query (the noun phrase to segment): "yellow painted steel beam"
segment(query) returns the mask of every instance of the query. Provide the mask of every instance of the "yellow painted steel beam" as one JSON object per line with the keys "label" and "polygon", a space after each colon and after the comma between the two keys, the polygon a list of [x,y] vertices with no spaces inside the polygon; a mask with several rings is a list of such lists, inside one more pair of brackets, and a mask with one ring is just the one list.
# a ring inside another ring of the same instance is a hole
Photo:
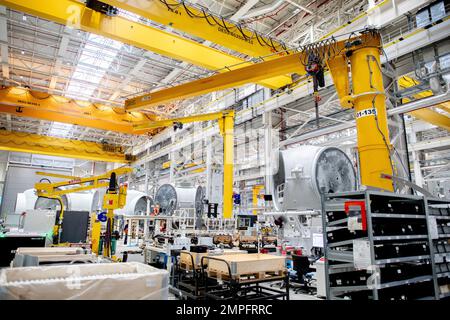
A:
{"label": "yellow painted steel beam", "polygon": [[51,95],[26,89],[13,87],[7,87],[5,88],[0,88],[0,112],[18,116],[50,121],[54,121],[71,124],[103,130],[118,132],[129,134],[133,134],[133,124],[145,121],[154,120],[154,116],[138,112],[127,112],[122,108],[111,107],[104,105],[94,104],[87,102],[77,101],[59,96]]}
{"label": "yellow painted steel beam", "polygon": [[136,124],[134,126],[135,133],[139,133],[146,130],[172,126],[175,122],[184,123],[201,122],[205,121],[218,120],[223,117],[229,114],[234,115],[233,111],[224,110],[224,111],[202,114],[188,116],[180,118],[175,118],[158,120]]}
{"label": "yellow painted steel beam", "polygon": [[[240,69],[227,72],[165,89],[132,98],[125,101],[126,110],[133,111],[148,107],[164,104],[173,101],[187,98],[233,87],[237,87],[249,83],[257,82],[267,77],[274,77],[278,75],[293,73],[300,75],[305,75],[305,66],[300,62],[308,59],[303,51],[290,55],[244,67]],[[354,47],[355,50],[361,47],[367,47],[372,46],[377,47],[381,44],[379,37],[373,37],[370,33],[356,38],[362,39],[363,43]],[[356,37],[346,40],[340,41],[334,44],[333,50],[329,50],[330,54],[336,54],[345,50],[345,43],[348,41],[353,41]],[[328,51],[329,47],[325,45],[323,51]]]}
{"label": "yellow painted steel beam", "polygon": [[[450,131],[450,117],[444,114],[439,113],[429,108],[423,108],[408,113],[412,115],[416,118]],[[403,76],[398,79],[398,86],[401,88],[407,88],[419,84],[419,81],[411,77],[407,76]],[[431,96],[434,94],[431,90],[427,90],[413,95],[413,97],[419,99]],[[449,102],[445,102],[432,107],[439,108],[445,111],[449,112]],[[405,97],[404,102],[408,102],[410,100]]]}
{"label": "yellow painted steel beam", "polygon": [[424,109],[421,109],[410,112],[410,114],[419,119],[447,130],[448,131],[450,131],[450,117],[432,110],[433,109],[426,108],[422,108]]}
{"label": "yellow painted steel beam", "polygon": [[279,41],[258,35],[258,38],[253,31],[229,21],[214,17],[204,18],[204,13],[196,7],[191,6],[187,3],[181,3],[175,0],[165,0],[164,2],[159,0],[103,0],[103,2],[118,8],[134,13],[151,20],[170,27],[190,34],[253,57],[266,56],[274,53],[279,52],[278,56],[287,55],[286,46]]}
{"label": "yellow painted steel beam", "polygon": [[104,151],[102,144],[98,143],[51,137],[12,131],[0,130],[0,150],[40,154],[55,156],[90,160],[95,161],[115,162],[122,163],[129,163],[126,159],[125,154],[121,153]]}
{"label": "yellow painted steel beam", "polygon": [[436,105],[436,107],[450,114],[450,102],[446,102]]}
{"label": "yellow painted steel beam", "polygon": [[[221,69],[228,66],[233,70],[251,63],[245,63],[235,67],[230,67],[244,61],[244,60],[191,40],[136,22],[127,19],[119,16],[107,16],[88,8],[82,3],[72,0],[47,0],[44,6],[41,0],[0,0],[0,5],[23,12],[78,29],[93,33],[169,57],[184,61],[212,70]],[[261,84],[273,88],[277,88],[290,83],[289,77],[284,76],[273,79],[261,79]]]}
{"label": "yellow painted steel beam", "polygon": [[176,86],[126,100],[125,104],[126,110],[132,111],[159,105],[174,101],[204,94],[215,91],[218,91],[233,87],[238,87],[245,84],[258,82],[268,76],[273,77],[284,74],[296,72],[299,74],[305,74],[304,68],[300,61],[300,57],[302,53],[295,54],[273,60],[252,65],[236,70],[231,71]]}
{"label": "yellow painted steel beam", "polygon": [[55,173],[45,172],[37,171],[36,174],[39,175],[44,175],[48,177],[53,177],[63,179],[70,179],[74,180],[77,179],[81,179],[80,177],[67,175],[59,174]]}

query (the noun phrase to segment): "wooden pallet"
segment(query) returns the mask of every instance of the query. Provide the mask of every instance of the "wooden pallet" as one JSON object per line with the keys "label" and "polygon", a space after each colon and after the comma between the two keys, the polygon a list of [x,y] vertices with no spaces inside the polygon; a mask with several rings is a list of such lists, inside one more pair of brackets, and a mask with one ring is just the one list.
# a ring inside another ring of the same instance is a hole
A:
{"label": "wooden pallet", "polygon": [[[225,249],[222,253],[217,253],[208,251],[207,253],[202,253],[190,252],[183,250],[180,253],[180,267],[187,270],[192,270],[192,259],[193,258],[196,268],[201,268],[201,263],[202,257],[207,256],[212,256],[220,258],[220,257],[225,255],[242,254],[247,254],[247,252],[242,250],[229,249]],[[204,265],[208,265],[209,259],[203,259]]]}
{"label": "wooden pallet", "polygon": [[220,274],[229,274],[227,263],[230,267],[232,274],[241,275],[251,274],[263,272],[278,272],[285,269],[285,257],[266,254],[255,253],[253,254],[245,254],[225,255],[216,257],[223,261],[219,261],[214,259],[209,260],[208,265],[208,270],[216,272]]}
{"label": "wooden pallet", "polygon": [[[241,274],[232,275],[232,279],[240,283],[259,281],[265,280],[276,280],[284,278],[287,274],[285,270],[279,270],[277,271],[257,272],[253,273]],[[219,280],[229,281],[230,279],[229,274],[210,270],[208,270],[207,273],[208,277],[213,278]]]}

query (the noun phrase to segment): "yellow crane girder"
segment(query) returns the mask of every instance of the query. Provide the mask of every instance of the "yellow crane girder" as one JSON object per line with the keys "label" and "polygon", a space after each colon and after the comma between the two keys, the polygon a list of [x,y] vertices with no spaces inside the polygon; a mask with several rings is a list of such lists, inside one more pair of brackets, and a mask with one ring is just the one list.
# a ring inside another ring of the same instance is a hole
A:
{"label": "yellow crane girder", "polygon": [[52,137],[13,131],[0,130],[0,150],[48,155],[97,161],[124,163],[130,162],[126,158],[124,153],[118,152],[105,151],[103,145],[99,143],[59,138]]}
{"label": "yellow crane girder", "polygon": [[147,121],[140,123],[134,125],[134,132],[138,134],[149,129],[153,129],[172,126],[175,123],[187,123],[209,121],[214,120],[218,120],[228,115],[234,117],[234,111],[223,110],[223,111],[194,115],[179,118],[175,118],[156,120],[148,122]]}
{"label": "yellow crane girder", "polygon": [[[0,5],[61,24],[109,38],[175,59],[185,61],[210,70],[222,69],[224,73],[226,66],[231,70],[240,68],[252,63],[204,45],[199,43],[164,31],[153,27],[129,20],[120,16],[108,16],[88,8],[82,3],[72,0],[46,0],[44,6],[41,0],[0,0]],[[260,84],[272,88],[276,88],[290,83],[290,77],[282,76],[271,79],[267,77],[261,80]]]}
{"label": "yellow crane girder", "polygon": [[[450,131],[450,117],[444,114],[435,111],[429,108],[423,108],[408,113],[412,115],[416,118]],[[419,82],[413,78],[408,76],[403,76],[398,79],[398,86],[401,88],[407,88],[419,84]],[[413,95],[417,99],[428,97],[433,95],[433,92],[430,90],[426,90]],[[446,102],[433,106],[444,111],[449,112],[448,102]],[[404,102],[408,102],[410,100],[405,97]]]}
{"label": "yellow crane girder", "polygon": [[238,87],[245,84],[257,82],[265,78],[295,72],[299,74],[305,74],[304,68],[300,62],[301,53],[295,54],[252,65],[239,69],[215,75],[176,86],[131,98],[125,101],[125,107],[128,112],[159,105],[178,100],[200,95],[233,87]]}
{"label": "yellow crane girder", "polygon": [[198,8],[183,2],[171,0],[159,1],[161,0],[130,0],[126,1],[120,0],[101,0],[105,3],[115,7],[120,8],[172,28],[182,31],[244,54],[254,57],[267,56],[278,52],[278,54],[268,57],[268,60],[289,54],[285,45],[277,40],[260,35],[251,30],[232,22],[204,12]]}
{"label": "yellow crane girder", "polygon": [[113,107],[81,101],[77,101],[59,96],[51,95],[22,88],[10,87],[0,88],[0,112],[22,117],[73,124],[97,129],[117,132],[129,134],[133,134],[133,124],[141,122],[145,120],[153,120],[155,116],[137,112],[127,112],[122,108]]}
{"label": "yellow crane girder", "polygon": [[[307,60],[306,52],[297,52],[297,53],[281,57],[268,61],[262,62],[244,67],[237,70],[230,71],[176,86],[131,98],[125,101],[125,106],[126,110],[131,111],[167,103],[173,101],[183,99],[229,88],[236,87],[249,83],[255,83],[266,77],[274,77],[285,74],[295,73],[300,76],[306,74],[305,67],[301,62]],[[378,37],[372,37],[368,34],[363,36],[364,40],[364,46],[373,46],[378,47],[380,42]],[[353,38],[336,42],[333,45],[334,50],[328,54],[342,52],[345,48],[345,43],[357,38]],[[328,48],[324,47],[325,52]],[[361,45],[355,47],[361,47]]]}

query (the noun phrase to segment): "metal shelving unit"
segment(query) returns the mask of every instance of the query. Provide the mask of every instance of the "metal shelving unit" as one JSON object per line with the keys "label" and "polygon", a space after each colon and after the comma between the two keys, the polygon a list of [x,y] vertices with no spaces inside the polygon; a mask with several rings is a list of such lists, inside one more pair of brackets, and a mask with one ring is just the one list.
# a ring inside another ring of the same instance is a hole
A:
{"label": "metal shelving unit", "polygon": [[[437,278],[434,266],[434,254],[431,241],[427,206],[423,197],[368,190],[366,191],[323,195],[322,199],[326,282],[328,299],[336,300],[366,297],[375,300],[393,300],[410,299],[425,300],[442,298],[437,291]],[[395,272],[399,272],[401,276],[397,277]]]}
{"label": "metal shelving unit", "polygon": [[450,200],[431,198],[425,197],[425,203],[428,219],[428,223],[433,270],[435,277],[434,281],[435,285],[435,296],[439,299],[450,298],[450,228],[448,227],[450,224]]}

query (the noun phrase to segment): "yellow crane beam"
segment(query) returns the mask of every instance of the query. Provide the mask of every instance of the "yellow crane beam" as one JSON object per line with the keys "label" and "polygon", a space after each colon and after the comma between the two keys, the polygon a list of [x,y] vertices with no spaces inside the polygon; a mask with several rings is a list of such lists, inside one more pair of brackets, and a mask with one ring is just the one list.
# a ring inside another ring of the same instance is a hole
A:
{"label": "yellow crane beam", "polygon": [[253,57],[267,56],[279,51],[279,54],[267,58],[269,59],[288,54],[286,46],[277,40],[265,37],[237,24],[218,17],[209,15],[198,8],[179,1],[169,0],[162,1],[158,0],[131,0],[127,1],[119,0],[101,0],[105,3],[115,7],[123,9],[164,25],[190,34]]}
{"label": "yellow crane beam", "polygon": [[[125,101],[126,110],[131,111],[137,110],[148,107],[164,104],[173,101],[222,90],[233,87],[237,87],[249,83],[257,82],[267,77],[274,77],[285,74],[294,73],[301,75],[306,75],[305,67],[301,62],[307,60],[307,56],[303,51],[290,55],[248,66],[235,70],[230,71],[169,88],[131,98]],[[353,38],[333,44],[333,50],[330,50],[329,54],[336,54],[345,50],[345,43],[357,39],[354,36]],[[364,46],[379,46],[379,41],[369,35],[364,35]],[[357,45],[357,49],[363,45]]]}
{"label": "yellow crane beam", "polygon": [[184,123],[201,122],[206,121],[217,120],[229,114],[234,115],[233,111],[229,111],[225,110],[225,111],[187,116],[186,117],[165,119],[157,120],[148,122],[144,122],[134,125],[134,132],[138,134],[149,129],[153,129],[171,126],[176,123]]}
{"label": "yellow crane beam", "polygon": [[305,74],[304,68],[300,62],[300,57],[302,53],[295,54],[249,66],[239,69],[197,80],[169,88],[146,94],[126,100],[125,105],[126,110],[133,111],[163,104],[174,101],[204,94],[215,91],[218,91],[233,87],[237,87],[249,83],[257,82],[265,78],[295,72],[299,74]]}
{"label": "yellow crane beam", "polygon": [[14,87],[0,88],[0,112],[18,116],[50,121],[54,121],[98,129],[129,134],[133,134],[133,124],[141,122],[145,120],[153,120],[155,116],[137,112],[127,112],[122,108],[113,107],[65,98],[61,96],[51,95],[22,88]]}
{"label": "yellow crane beam", "polygon": [[[47,0],[44,6],[41,0],[0,0],[0,5],[45,19],[112,39],[172,58],[188,62],[210,70],[215,70],[225,68],[236,69],[252,63],[217,50],[188,39],[136,22],[132,21],[120,16],[107,16],[88,8],[82,3],[72,0]],[[289,77],[283,76],[272,79],[266,78],[261,80],[261,84],[275,89],[291,82]],[[231,67],[240,63],[244,64]]]}
{"label": "yellow crane beam", "polygon": [[450,102],[447,101],[447,102],[442,103],[436,106],[438,108],[450,114]]}
{"label": "yellow crane beam", "polygon": [[103,145],[99,143],[51,137],[12,131],[0,130],[0,150],[48,155],[97,161],[124,163],[131,162],[126,159],[125,153],[115,152],[105,151]]}
{"label": "yellow crane beam", "polygon": [[447,130],[448,131],[450,131],[450,119],[449,117],[445,115],[432,110],[433,109],[426,108],[422,108],[424,109],[421,109],[410,112],[410,114],[419,119]]}
{"label": "yellow crane beam", "polygon": [[[450,117],[444,114],[435,111],[429,108],[423,108],[408,113],[412,115],[416,118],[450,131]],[[403,76],[398,79],[398,86],[401,88],[407,88],[419,84],[419,81],[411,77],[407,76]],[[414,98],[419,99],[431,96],[434,94],[431,90],[426,90],[413,95]],[[433,106],[447,112],[450,110],[448,101],[440,104]],[[408,102],[410,100],[405,97],[404,102]]]}

